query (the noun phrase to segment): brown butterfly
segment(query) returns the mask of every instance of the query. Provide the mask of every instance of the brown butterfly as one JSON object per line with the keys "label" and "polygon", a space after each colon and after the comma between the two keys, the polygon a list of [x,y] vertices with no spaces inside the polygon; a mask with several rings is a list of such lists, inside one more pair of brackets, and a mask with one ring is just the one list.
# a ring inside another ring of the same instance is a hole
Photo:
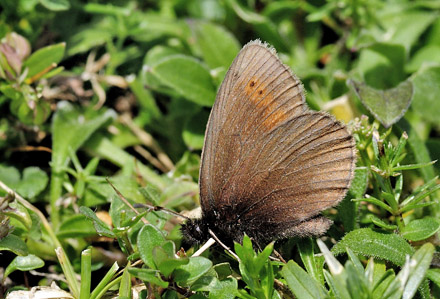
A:
{"label": "brown butterfly", "polygon": [[245,234],[262,243],[289,237],[319,235],[325,233],[331,224],[330,220],[319,215],[321,211],[336,205],[344,198],[354,174],[356,156],[354,139],[343,125],[327,113],[311,111],[307,108],[302,84],[289,68],[280,61],[273,49],[257,40],[245,45],[231,65],[220,88],[207,125],[199,178],[202,218],[188,221],[181,229],[185,237],[189,242],[200,242],[208,239],[213,232],[219,239],[227,242],[236,241],[240,242]]}

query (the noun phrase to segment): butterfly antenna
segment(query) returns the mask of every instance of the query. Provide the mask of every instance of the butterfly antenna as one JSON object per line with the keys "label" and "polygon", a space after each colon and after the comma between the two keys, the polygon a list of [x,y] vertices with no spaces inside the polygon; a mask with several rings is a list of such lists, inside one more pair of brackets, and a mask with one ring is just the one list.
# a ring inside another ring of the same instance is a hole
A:
{"label": "butterfly antenna", "polygon": [[222,242],[221,241],[215,234],[211,229],[208,229],[209,234],[210,234],[215,241],[220,245],[229,253],[239,262],[240,262],[240,258],[227,246]]}
{"label": "butterfly antenna", "polygon": [[[175,216],[182,218],[186,220],[189,220],[190,218],[180,214],[176,212],[163,207],[150,205],[148,204],[141,204],[141,205],[146,207],[151,211],[162,211]],[[140,213],[133,206],[122,194],[110,181],[107,177],[106,180],[108,183],[113,189],[124,203],[138,215]],[[142,218],[144,223],[148,223],[147,219]]]}

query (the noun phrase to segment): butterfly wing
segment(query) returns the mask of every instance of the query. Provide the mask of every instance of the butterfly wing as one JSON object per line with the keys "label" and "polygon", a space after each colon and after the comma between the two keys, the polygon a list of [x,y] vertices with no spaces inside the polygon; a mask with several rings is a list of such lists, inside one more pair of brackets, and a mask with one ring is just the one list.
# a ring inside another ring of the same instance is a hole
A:
{"label": "butterfly wing", "polygon": [[200,175],[201,202],[203,214],[215,215],[219,214],[227,222],[242,220],[247,223],[258,223],[264,227],[281,227],[284,231],[316,215],[321,211],[337,204],[344,196],[352,179],[355,160],[354,140],[344,126],[325,113],[311,111],[307,108],[301,83],[292,73],[288,67],[281,63],[274,51],[257,40],[246,45],[240,52],[228,71],[220,88],[208,122],[204,145]]}

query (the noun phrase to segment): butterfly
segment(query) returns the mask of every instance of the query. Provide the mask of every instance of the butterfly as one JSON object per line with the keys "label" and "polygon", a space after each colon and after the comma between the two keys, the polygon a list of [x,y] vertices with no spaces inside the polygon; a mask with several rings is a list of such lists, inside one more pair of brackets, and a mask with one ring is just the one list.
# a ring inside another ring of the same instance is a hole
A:
{"label": "butterfly", "polygon": [[356,155],[354,139],[345,126],[327,113],[310,110],[306,103],[302,84],[289,68],[280,61],[274,49],[256,39],[245,45],[232,63],[220,87],[208,121],[202,153],[199,180],[202,218],[187,221],[181,228],[187,242],[196,243],[209,239],[213,232],[220,240],[241,242],[245,233],[259,243],[296,236],[316,236],[324,234],[333,222],[322,216],[320,212],[336,205],[344,198],[354,174]]}

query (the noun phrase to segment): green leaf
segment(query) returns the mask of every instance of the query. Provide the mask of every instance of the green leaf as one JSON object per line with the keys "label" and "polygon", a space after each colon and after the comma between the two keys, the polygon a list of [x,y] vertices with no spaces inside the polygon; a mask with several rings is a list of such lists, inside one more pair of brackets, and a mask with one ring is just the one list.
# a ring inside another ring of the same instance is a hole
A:
{"label": "green leaf", "polygon": [[120,219],[123,217],[128,220],[135,218],[136,216],[135,212],[130,209],[119,197],[117,194],[113,194],[111,198],[111,203],[109,213],[111,217],[113,225],[115,228],[119,228],[124,225],[122,224],[124,219]]}
{"label": "green leaf", "polygon": [[[163,276],[167,277],[178,267],[182,265],[188,264],[189,260],[188,258],[175,258],[174,255],[174,251],[171,255],[166,252],[164,248],[159,247],[155,247],[153,250],[153,259],[155,264],[160,271]],[[171,241],[167,241],[169,242],[173,244]]]}
{"label": "green leaf", "polygon": [[141,258],[144,262],[147,265],[151,268],[156,269],[156,266],[154,262],[153,253],[153,249],[158,246],[162,246],[165,241],[165,237],[160,230],[151,224],[148,224],[143,226],[138,235],[137,240],[137,244]]}
{"label": "green leaf", "polygon": [[171,88],[177,92],[183,97],[197,104],[210,107],[214,102],[216,94],[216,90],[209,72],[201,63],[194,58],[182,55],[174,55],[163,60],[150,68],[149,71],[155,75],[163,84]]}
{"label": "green leaf", "polygon": [[188,264],[179,266],[175,270],[173,274],[174,281],[179,283],[183,285],[190,285],[194,282],[199,278],[210,270],[212,266],[212,262],[204,257],[196,256],[198,257],[190,257]]}
{"label": "green leaf", "polygon": [[334,256],[328,249],[324,242],[317,238],[317,243],[321,251],[324,256],[326,262],[331,273],[331,276],[328,271],[324,270],[324,276],[332,291],[340,298],[350,298],[349,291],[347,284],[347,272],[344,268]]}
{"label": "green leaf", "polygon": [[14,271],[17,270],[24,271],[28,271],[43,267],[44,265],[45,264],[43,260],[38,257],[34,255],[30,254],[31,255],[23,256],[19,256],[15,257],[5,270],[4,275],[4,279],[8,276]]}
{"label": "green leaf", "polygon": [[75,214],[62,221],[57,233],[57,237],[61,239],[66,238],[87,237],[96,235],[97,230],[96,230],[91,222],[84,215],[80,214]]}
{"label": "green leaf", "polygon": [[144,269],[135,268],[129,267],[131,268],[128,268],[129,273],[133,275],[141,280],[154,284],[163,288],[165,288],[168,286],[168,282],[164,281],[161,279],[159,271],[151,269],[147,269],[143,268]]}
{"label": "green leaf", "polygon": [[216,280],[214,285],[211,289],[209,294],[209,298],[215,299],[220,298],[228,299],[232,299],[236,298],[236,294],[238,286],[237,280],[233,277],[220,281],[221,280]]}
{"label": "green leaf", "polygon": [[202,57],[207,65],[212,69],[222,67],[225,71],[228,69],[241,47],[235,36],[220,26],[212,23],[202,22],[196,22],[195,26],[196,40],[196,44],[200,49]]}
{"label": "green leaf", "polygon": [[367,215],[367,217],[371,222],[380,227],[385,229],[386,230],[393,230],[397,229],[397,226],[395,225],[390,224],[384,221],[380,218],[374,215],[374,214],[371,214]]}
{"label": "green leaf", "polygon": [[440,57],[438,54],[440,51],[440,45],[432,45],[428,44],[417,51],[412,58],[409,64],[407,64],[405,69],[408,73],[412,73],[416,72],[420,69],[422,69],[426,66],[433,64],[433,65],[440,64]]}
{"label": "green leaf", "polygon": [[396,13],[392,12],[387,15],[382,22],[387,28],[387,32],[385,38],[391,42],[404,45],[406,49],[410,49],[413,44],[419,41],[421,35],[430,25],[434,21],[438,19],[438,14],[434,11],[414,10],[407,9]]}
{"label": "green leaf", "polygon": [[222,263],[220,263],[213,266],[213,268],[216,272],[219,279],[221,280],[225,279],[231,275],[232,275],[233,272],[230,264],[226,262]]}
{"label": "green leaf", "polygon": [[44,171],[37,167],[28,167],[24,169],[21,181],[17,187],[17,192],[25,198],[33,198],[42,192],[46,188],[48,181],[48,176]]}
{"label": "green leaf", "polygon": [[399,233],[406,239],[412,241],[417,241],[424,240],[430,237],[436,233],[440,228],[440,224],[438,220],[434,218],[429,217],[425,217],[425,218],[413,220],[402,229]]}
{"label": "green leaf", "polygon": [[288,286],[295,296],[300,299],[302,298],[306,299],[311,298],[325,298],[326,294],[322,286],[312,277],[306,272],[296,263],[292,259],[282,268],[281,273],[286,281]]}
{"label": "green leaf", "polygon": [[198,113],[192,117],[190,119],[185,125],[182,135],[184,141],[187,146],[192,150],[198,150],[202,149],[204,143],[204,139],[206,127],[207,122],[209,117],[209,113],[203,110]]}
{"label": "green leaf", "polygon": [[368,228],[364,228],[349,232],[348,234],[344,236],[342,240],[335,245],[332,249],[332,251],[335,255],[340,254],[345,252],[347,247],[357,254],[361,254],[367,256],[371,256],[389,261],[399,266],[403,266],[405,262],[405,255],[413,253],[413,248],[401,237],[395,234],[388,234],[376,232]]}
{"label": "green leaf", "polygon": [[128,8],[111,4],[88,3],[87,3],[83,8],[86,12],[93,14],[101,14],[114,16],[123,17],[128,17],[132,12],[130,8]]}
{"label": "green leaf", "polygon": [[74,152],[99,128],[112,119],[115,118],[115,112],[112,110],[106,110],[97,112],[92,110],[81,111],[70,103],[65,101],[58,103],[56,112],[53,117],[52,128],[53,151],[52,154],[52,167],[56,169],[67,164],[69,155],[69,148]]}
{"label": "green leaf", "polygon": [[85,111],[81,111],[68,102],[63,101],[58,103],[56,112],[53,117],[51,130],[52,132],[52,161],[51,188],[50,193],[51,213],[52,221],[56,227],[59,221],[59,210],[55,202],[62,196],[62,186],[64,179],[62,175],[62,168],[68,165],[69,159],[69,150],[75,152],[96,130],[116,116],[113,110],[105,110],[95,111],[91,109]]}
{"label": "green leaf", "polygon": [[426,68],[422,70],[415,75],[413,79],[414,89],[414,97],[412,107],[423,119],[427,120],[437,125],[440,125],[440,118],[437,111],[440,111],[440,102],[437,95],[440,94],[440,67],[436,67]]}
{"label": "green leaf", "polygon": [[323,264],[324,260],[322,256],[321,257],[317,257],[314,252],[314,241],[310,238],[304,238],[302,241],[297,243],[299,253],[302,261],[309,275],[311,275],[314,279],[324,285],[324,278],[322,270],[323,268]]}
{"label": "green leaf", "polygon": [[119,288],[118,298],[123,299],[130,299],[132,298],[131,293],[132,285],[131,280],[132,278],[129,272],[128,271],[129,267],[126,267],[123,272],[121,279],[121,282]]}
{"label": "green leaf", "polygon": [[359,167],[355,169],[355,175],[352,182],[350,186],[349,193],[352,197],[358,199],[363,198],[365,192],[367,188],[368,182],[368,168],[366,167]]}
{"label": "green leaf", "polygon": [[91,209],[87,207],[81,206],[79,209],[81,214],[82,214],[87,218],[93,221],[93,224],[97,233],[100,235],[105,236],[112,238],[116,238],[116,236],[106,223],[99,219],[96,215]]}
{"label": "green leaf", "polygon": [[403,67],[406,61],[406,50],[402,45],[386,43],[376,43],[371,46],[362,50],[359,58],[358,67],[360,73],[363,79],[372,89],[385,90],[396,87],[401,82],[405,80],[406,76]]}
{"label": "green leaf", "polygon": [[432,269],[429,269],[426,276],[438,286],[440,287],[440,269],[436,268]]}
{"label": "green leaf", "polygon": [[[425,143],[419,136],[417,130],[413,126],[413,125],[407,122],[406,119],[402,119],[398,123],[396,127],[401,130],[400,135],[404,131],[406,131],[408,135],[408,145],[410,146],[411,152],[414,157],[415,162],[421,164],[428,163],[432,161]],[[428,166],[419,169],[425,181],[429,181],[435,177],[435,172],[433,166]]]}
{"label": "green leaf", "polygon": [[427,243],[417,250],[411,258],[410,263],[410,275],[404,289],[402,299],[408,299],[413,298],[419,286],[425,278],[426,273],[430,266],[431,261],[435,250],[434,246],[430,243]]}
{"label": "green leaf", "polygon": [[378,90],[366,85],[365,83],[362,83],[351,80],[350,83],[362,103],[374,116],[377,119],[387,128],[395,123],[404,115],[410,104],[413,97],[413,84],[408,80],[401,83],[396,87],[388,90]]}
{"label": "green leaf", "polygon": [[28,254],[28,249],[26,244],[22,239],[15,235],[11,234],[10,234],[0,240],[0,252],[4,250],[7,250],[13,252],[14,254],[24,256]]}
{"label": "green leaf", "polygon": [[53,66],[53,64],[57,65],[62,59],[64,55],[65,47],[66,43],[58,43],[60,44],[51,45],[40,49],[35,52],[25,61],[24,66],[29,68],[28,75],[27,73],[27,78],[31,78],[36,75],[45,70]]}
{"label": "green leaf", "polygon": [[62,11],[67,10],[70,8],[70,4],[68,0],[39,0],[40,3],[48,9],[54,11]]}

